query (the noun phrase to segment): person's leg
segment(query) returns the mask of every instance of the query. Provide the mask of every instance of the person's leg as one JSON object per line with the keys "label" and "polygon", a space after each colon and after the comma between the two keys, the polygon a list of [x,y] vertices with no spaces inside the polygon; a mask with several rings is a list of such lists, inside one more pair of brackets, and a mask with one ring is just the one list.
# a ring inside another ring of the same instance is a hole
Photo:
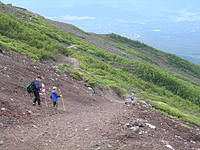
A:
{"label": "person's leg", "polygon": [[35,91],[34,94],[35,97],[33,101],[33,105],[35,105],[37,98],[37,93]]}
{"label": "person's leg", "polygon": [[57,111],[57,102],[55,102],[55,108]]}
{"label": "person's leg", "polygon": [[35,104],[37,100],[38,104],[39,106],[40,104],[40,96],[38,92],[34,92],[35,97],[34,102]]}
{"label": "person's leg", "polygon": [[56,102],[53,102],[53,107],[56,107]]}
{"label": "person's leg", "polygon": [[55,106],[57,109],[57,102],[55,102]]}
{"label": "person's leg", "polygon": [[38,102],[39,107],[41,104],[40,105],[41,100],[40,102],[40,97],[39,92],[37,96],[38,96],[38,100],[37,98]]}

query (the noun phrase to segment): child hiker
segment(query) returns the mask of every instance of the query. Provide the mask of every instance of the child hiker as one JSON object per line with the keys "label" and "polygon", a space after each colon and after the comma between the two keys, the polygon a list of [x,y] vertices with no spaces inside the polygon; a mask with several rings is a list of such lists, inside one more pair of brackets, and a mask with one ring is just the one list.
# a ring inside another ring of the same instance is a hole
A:
{"label": "child hiker", "polygon": [[56,110],[57,106],[58,97],[60,97],[63,95],[58,95],[56,92],[57,87],[54,86],[52,91],[51,94],[50,98],[51,98],[53,102],[53,106]]}

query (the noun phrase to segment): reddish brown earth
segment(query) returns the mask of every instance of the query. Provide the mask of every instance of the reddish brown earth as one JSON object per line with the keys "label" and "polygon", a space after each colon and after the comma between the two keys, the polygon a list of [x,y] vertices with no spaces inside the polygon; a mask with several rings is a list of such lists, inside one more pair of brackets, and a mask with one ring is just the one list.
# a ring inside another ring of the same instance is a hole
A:
{"label": "reddish brown earth", "polygon": [[[79,82],[69,77],[67,71],[60,75],[55,71],[56,65],[48,61],[44,61],[45,65],[34,62],[28,57],[12,52],[9,54],[0,54],[0,108],[6,108],[0,111],[0,149],[3,150],[117,150],[166,150],[170,149],[181,150],[200,150],[200,143],[199,128],[194,125],[184,123],[192,129],[190,131],[184,127],[180,125],[181,121],[174,119],[166,118],[158,114],[147,104],[132,105],[130,104],[124,104],[124,100],[119,98],[113,90],[105,91],[102,89],[96,89],[96,94],[90,94],[83,81]],[[44,98],[42,98],[42,107],[32,105],[32,98],[26,93],[26,85],[30,83],[39,73],[42,77],[42,83],[46,84],[48,103],[48,108],[44,102]],[[61,89],[67,111],[63,111],[61,99],[59,99],[58,110],[52,109],[52,103],[49,98],[50,89],[55,86]],[[124,125],[128,123],[133,123],[132,128]]]}

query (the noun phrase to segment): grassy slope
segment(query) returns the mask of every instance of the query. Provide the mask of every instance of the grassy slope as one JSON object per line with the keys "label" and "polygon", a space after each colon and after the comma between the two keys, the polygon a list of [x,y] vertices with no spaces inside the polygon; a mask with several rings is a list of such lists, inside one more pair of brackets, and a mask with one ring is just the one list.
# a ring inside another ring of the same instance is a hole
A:
{"label": "grassy slope", "polygon": [[[80,62],[80,66],[86,73],[81,72],[68,67],[67,65],[60,65],[60,69],[67,69],[72,71],[71,76],[77,79],[86,78],[88,81],[88,86],[96,87],[101,85],[107,88],[111,87],[117,89],[121,95],[125,94],[130,87],[134,87],[141,91],[140,96],[151,101],[153,105],[157,108],[170,114],[177,116],[176,111],[181,113],[184,111],[189,111],[199,117],[200,115],[200,103],[199,101],[200,97],[198,84],[180,75],[178,77],[159,69],[159,63],[157,62],[166,60],[167,57],[163,57],[163,53],[159,52],[144,44],[136,42],[137,46],[133,45],[134,41],[122,42],[123,37],[116,38],[111,40],[104,36],[96,36],[87,33],[75,27],[73,31],[80,33],[74,37],[72,33],[67,33],[57,29],[45,21],[25,12],[9,8],[1,3],[0,8],[1,12],[0,17],[0,28],[4,30],[0,30],[0,48],[8,51],[13,50],[23,54],[28,55],[39,61],[44,58],[50,58],[55,57],[57,53],[61,53],[65,55],[77,58]],[[188,74],[193,75],[199,79],[198,71],[191,74],[192,69],[199,66],[195,66],[186,62],[186,66],[185,64],[180,67],[181,70],[187,66]],[[200,119],[194,116],[188,115],[185,117],[179,117],[182,119],[196,124],[200,126]],[[77,51],[73,51],[64,46],[61,43],[68,45],[72,44],[76,45],[75,50]],[[160,61],[154,61],[153,61],[148,55],[156,57]],[[86,38],[93,39],[93,42],[88,43]],[[173,59],[177,60],[179,63],[179,58],[174,57]],[[177,108],[173,111],[168,111],[172,108]],[[114,49],[110,52],[109,47]],[[108,48],[104,48],[107,44]],[[135,50],[136,48],[141,51]],[[89,54],[93,56],[88,56]],[[164,102],[164,104],[159,102]]]}

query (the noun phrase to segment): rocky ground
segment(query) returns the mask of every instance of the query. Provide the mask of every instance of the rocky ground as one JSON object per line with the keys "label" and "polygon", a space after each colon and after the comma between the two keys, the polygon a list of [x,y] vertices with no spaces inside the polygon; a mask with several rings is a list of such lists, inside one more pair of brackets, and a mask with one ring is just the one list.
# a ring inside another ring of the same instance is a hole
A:
{"label": "rocky ground", "polygon": [[[10,51],[10,54],[0,54],[0,114],[0,149],[3,150],[73,150],[160,150],[200,150],[200,141],[199,128],[194,125],[185,123],[173,118],[164,117],[156,113],[148,103],[144,100],[140,100],[137,104],[138,98],[133,102],[126,102],[118,97],[114,91],[105,91],[102,89],[96,89],[96,94],[91,94],[88,90],[83,81],[77,81],[69,77],[67,71],[60,75],[56,72],[56,62],[44,61],[42,65],[34,61],[30,58]],[[26,91],[26,87],[38,74],[42,76],[42,81],[46,86],[48,103],[48,107],[46,107],[44,96],[41,96],[42,102],[42,107],[32,105],[32,99],[34,98],[29,96]],[[63,105],[59,98],[58,110],[53,109],[49,96],[50,91],[53,86],[60,88],[64,99],[64,103],[67,111],[63,111]],[[181,124],[189,125],[189,130]]]}

